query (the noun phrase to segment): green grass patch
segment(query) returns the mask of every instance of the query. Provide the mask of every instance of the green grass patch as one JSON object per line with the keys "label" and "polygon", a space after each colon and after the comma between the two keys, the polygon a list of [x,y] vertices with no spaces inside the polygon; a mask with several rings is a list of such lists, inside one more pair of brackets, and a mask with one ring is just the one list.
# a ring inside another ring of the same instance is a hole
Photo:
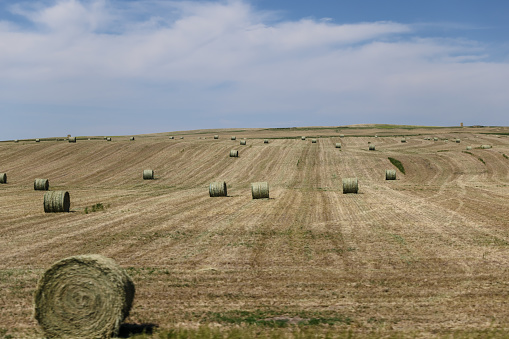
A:
{"label": "green grass patch", "polygon": [[[102,203],[97,203],[94,205],[92,205],[89,209],[88,205],[86,208],[85,206],[84,213],[86,214],[95,212],[102,211],[106,208],[105,207]],[[108,206],[109,208],[109,205]]]}
{"label": "green grass patch", "polygon": [[468,151],[461,151],[464,153],[469,154],[475,157],[485,165],[486,165],[485,161],[480,157],[478,157],[474,154]]}
{"label": "green grass patch", "polygon": [[390,157],[388,157],[389,161],[396,167],[398,168],[401,173],[405,174],[405,170],[403,164],[398,160],[394,158]]}
{"label": "green grass patch", "polygon": [[509,159],[509,156],[505,154],[503,154],[503,157],[507,159]]}

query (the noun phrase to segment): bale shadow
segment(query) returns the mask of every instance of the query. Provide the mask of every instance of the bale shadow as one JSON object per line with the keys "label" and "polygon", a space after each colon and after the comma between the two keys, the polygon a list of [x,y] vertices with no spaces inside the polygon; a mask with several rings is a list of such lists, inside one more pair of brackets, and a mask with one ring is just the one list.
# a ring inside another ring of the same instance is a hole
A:
{"label": "bale shadow", "polygon": [[158,328],[158,325],[149,323],[150,324],[122,324],[119,331],[118,338],[128,338],[136,334],[145,334],[152,335],[154,330],[154,329]]}

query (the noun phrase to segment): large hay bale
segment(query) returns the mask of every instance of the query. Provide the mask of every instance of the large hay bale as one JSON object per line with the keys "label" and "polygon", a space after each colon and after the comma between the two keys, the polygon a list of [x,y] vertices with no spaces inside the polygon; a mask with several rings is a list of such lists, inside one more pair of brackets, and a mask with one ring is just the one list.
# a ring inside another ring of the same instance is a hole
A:
{"label": "large hay bale", "polygon": [[456,139],[455,140],[456,143],[460,143],[462,141],[458,138]]}
{"label": "large hay bale", "polygon": [[343,194],[352,193],[358,193],[358,179],[356,178],[344,178],[343,180],[342,178],[343,186]]}
{"label": "large hay bale", "polygon": [[134,141],[135,139],[135,137],[133,136],[132,137],[131,136],[129,140],[131,141]]}
{"label": "large hay bale", "polygon": [[210,183],[209,188],[209,193],[210,197],[214,197],[227,196],[227,186],[226,182],[222,181],[223,182],[214,182]]}
{"label": "large hay bale", "polygon": [[388,180],[396,180],[396,170],[392,169],[387,169],[385,172],[385,179]]}
{"label": "large hay bale", "polygon": [[34,182],[34,190],[46,190],[46,192],[49,188],[49,180],[47,179],[35,179]]}
{"label": "large hay bale", "polygon": [[0,173],[0,184],[6,184],[7,182],[7,177],[6,173]]}
{"label": "large hay bale", "polygon": [[184,139],[183,135],[182,137],[181,135],[180,139]]}
{"label": "large hay bale", "polygon": [[40,140],[38,137],[36,140],[35,138],[35,142],[38,142],[36,143],[40,142]]}
{"label": "large hay bale", "polygon": [[219,137],[219,135],[214,135],[214,139],[218,139]]}
{"label": "large hay bale", "polygon": [[16,139],[15,138],[14,143],[18,143],[19,141],[20,140]]}
{"label": "large hay bale", "polygon": [[371,151],[375,151],[375,144],[369,144],[369,150]]}
{"label": "large hay bale", "polygon": [[238,150],[231,150],[230,153],[230,157],[238,157]]}
{"label": "large hay bale", "polygon": [[344,137],[344,134],[340,134],[339,137],[342,138]]}
{"label": "large hay bale", "polygon": [[254,199],[269,198],[269,187],[268,182],[256,182],[251,184],[252,198]]}
{"label": "large hay bale", "polygon": [[267,144],[269,143],[269,140],[268,139],[264,139],[264,143]]}
{"label": "large hay bale", "polygon": [[169,139],[174,140],[174,136],[170,136]]}
{"label": "large hay bale", "polygon": [[241,140],[240,143],[240,145],[246,145],[246,140]]}
{"label": "large hay bale", "polygon": [[490,149],[493,147],[490,145],[481,145],[481,149]]}
{"label": "large hay bale", "polygon": [[406,143],[406,138],[402,138],[401,141],[401,143]]}
{"label": "large hay bale", "polygon": [[312,143],[317,143],[317,139],[312,139]]}
{"label": "large hay bale", "polygon": [[44,210],[46,213],[69,212],[70,206],[70,194],[66,191],[49,191],[44,194]]}
{"label": "large hay bale", "polygon": [[301,140],[306,140],[306,137],[305,136],[301,136]]}
{"label": "large hay bale", "polygon": [[232,140],[236,140],[236,136],[232,136],[231,139]]}
{"label": "large hay bale", "polygon": [[68,140],[69,143],[76,143],[76,137],[69,137]]}
{"label": "large hay bale", "polygon": [[106,140],[108,141],[112,141],[111,137],[107,137]]}
{"label": "large hay bale", "polygon": [[143,171],[143,179],[146,180],[150,180],[154,179],[154,171],[150,169],[147,169]]}
{"label": "large hay bale", "polygon": [[434,137],[433,139],[434,141],[438,141],[438,137]]}
{"label": "large hay bale", "polygon": [[111,259],[97,254],[90,254],[65,258],[55,263],[43,274],[38,283],[34,298],[35,311],[34,316],[44,332],[47,338],[110,338],[118,335],[121,324],[129,314],[135,294],[135,286],[128,274]]}
{"label": "large hay bale", "polygon": [[336,143],[335,146],[335,148],[341,148],[341,143]]}
{"label": "large hay bale", "polygon": [[472,146],[466,146],[466,150],[471,150],[472,148]]}

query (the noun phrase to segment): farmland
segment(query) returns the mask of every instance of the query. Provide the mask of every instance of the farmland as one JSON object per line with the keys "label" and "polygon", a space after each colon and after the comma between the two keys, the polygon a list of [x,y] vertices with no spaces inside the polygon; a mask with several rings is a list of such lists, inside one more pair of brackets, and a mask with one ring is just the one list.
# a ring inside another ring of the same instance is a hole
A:
{"label": "farmland", "polygon": [[[131,315],[125,321],[131,328],[160,331],[211,326],[226,332],[234,328],[255,327],[258,332],[310,330],[317,334],[349,332],[360,336],[424,336],[471,335],[509,337],[509,127],[447,128],[367,125],[363,126],[274,129],[204,130],[139,135],[131,142],[128,136],[115,136],[109,142],[100,137],[78,137],[76,143],[55,140],[0,142],[0,172],[7,172],[7,184],[0,184],[0,338],[4,335],[18,338],[43,336],[33,317],[33,294],[39,277],[54,261],[73,255],[95,253],[110,257],[129,272],[137,288]],[[43,192],[33,190],[34,178],[49,178],[50,190],[67,190],[71,198],[71,213],[43,213]],[[270,199],[252,200],[250,183],[268,181],[270,188]],[[209,198],[208,185],[216,180],[228,183],[228,197]],[[342,178],[356,178],[359,183],[359,194],[342,194]],[[385,181],[385,169],[397,169],[397,180]],[[142,180],[144,169],[154,169],[155,180]],[[388,160],[395,158],[404,166],[405,175]],[[228,157],[231,149],[239,150],[239,158]],[[368,151],[368,141],[376,145],[376,151]],[[493,145],[492,149],[479,149],[483,144]],[[246,137],[247,146],[238,145]]]}

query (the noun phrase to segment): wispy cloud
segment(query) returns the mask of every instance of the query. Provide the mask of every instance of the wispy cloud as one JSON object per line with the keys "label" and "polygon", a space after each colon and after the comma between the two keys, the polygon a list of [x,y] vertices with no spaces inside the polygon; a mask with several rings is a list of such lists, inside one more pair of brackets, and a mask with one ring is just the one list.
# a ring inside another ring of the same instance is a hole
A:
{"label": "wispy cloud", "polygon": [[[489,55],[481,43],[459,39],[419,38],[419,26],[389,22],[366,22],[354,24],[337,24],[330,20],[311,20],[287,21],[275,20],[271,13],[256,11],[245,1],[206,2],[130,1],[93,1],[64,0],[12,6],[8,9],[24,20],[0,22],[0,91],[1,114],[10,112],[49,117],[62,110],[69,112],[65,121],[54,125],[48,134],[61,134],[61,130],[93,134],[104,128],[112,128],[112,133],[131,133],[183,128],[222,127],[215,121],[231,121],[231,126],[267,126],[298,121],[305,125],[341,124],[363,122],[392,122],[429,124],[472,123],[502,124],[505,118],[501,113],[509,108],[506,92],[509,84],[509,64],[489,62]],[[103,125],[83,123],[83,115],[101,115]],[[14,133],[12,129],[3,125],[1,133]],[[144,123],[136,123],[140,112],[146,119]],[[15,115],[9,115],[13,125],[19,124]],[[120,129],[117,120],[125,122]]]}

